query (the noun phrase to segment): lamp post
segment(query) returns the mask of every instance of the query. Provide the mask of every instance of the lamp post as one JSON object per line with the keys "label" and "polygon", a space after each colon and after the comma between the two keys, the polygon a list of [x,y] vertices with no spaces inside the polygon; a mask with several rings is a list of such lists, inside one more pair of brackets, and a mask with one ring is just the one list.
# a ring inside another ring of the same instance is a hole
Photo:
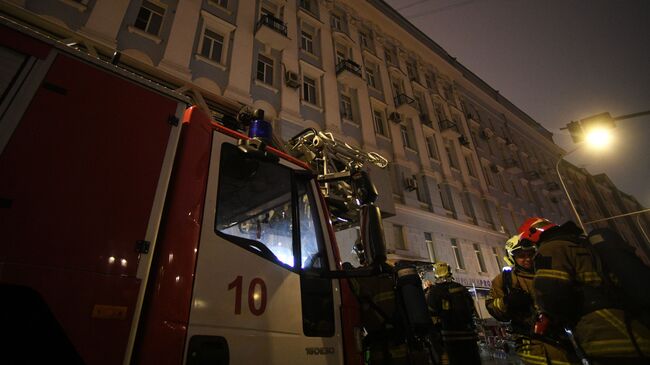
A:
{"label": "lamp post", "polygon": [[565,183],[559,169],[560,164],[563,159],[567,156],[581,148],[584,145],[578,145],[577,147],[570,151],[561,155],[557,161],[555,168],[562,187],[570,205],[578,223],[584,232],[586,232],[584,225],[578,212],[572,200]]}

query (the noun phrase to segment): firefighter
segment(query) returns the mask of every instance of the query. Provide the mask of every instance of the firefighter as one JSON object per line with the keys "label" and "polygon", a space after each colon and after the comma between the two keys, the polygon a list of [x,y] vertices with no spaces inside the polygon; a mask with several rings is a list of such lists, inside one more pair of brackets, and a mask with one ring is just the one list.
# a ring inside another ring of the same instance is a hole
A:
{"label": "firefighter", "polygon": [[603,274],[602,260],[587,243],[581,229],[570,221],[560,226],[542,218],[535,217],[525,221],[519,229],[521,239],[537,245],[537,253],[535,259],[534,297],[540,313],[535,326],[535,333],[544,333],[546,329],[554,326],[565,329],[574,346],[577,355],[583,362],[588,361],[593,365],[614,364],[648,364],[650,360],[650,330],[628,316],[624,310],[621,298],[612,295],[612,278]]}
{"label": "firefighter", "polygon": [[[361,306],[361,322],[367,334],[363,340],[364,355],[366,363],[370,365],[404,365],[409,364],[408,351],[403,324],[397,305],[395,293],[395,284],[391,266],[387,264],[382,264],[382,272],[377,275],[361,277],[353,277],[349,279],[351,287]],[[346,262],[343,267],[350,272],[355,270]]]}
{"label": "firefighter", "polygon": [[551,365],[558,365],[577,364],[578,360],[552,339],[544,341],[539,338],[533,339],[532,332],[536,313],[532,296],[534,272],[533,265],[533,258],[536,251],[535,246],[526,241],[520,241],[520,235],[515,235],[506,242],[505,247],[506,255],[503,260],[510,266],[505,267],[503,271],[492,280],[492,285],[486,303],[487,310],[495,319],[505,322],[510,322],[516,346],[516,352],[525,364],[534,365],[544,364]]}
{"label": "firefighter", "polygon": [[435,283],[428,292],[427,303],[431,312],[434,324],[439,328],[446,354],[451,365],[460,364],[469,365],[481,363],[474,322],[474,318],[477,317],[474,303],[467,289],[453,280],[451,269],[447,263],[439,262],[434,265]]}

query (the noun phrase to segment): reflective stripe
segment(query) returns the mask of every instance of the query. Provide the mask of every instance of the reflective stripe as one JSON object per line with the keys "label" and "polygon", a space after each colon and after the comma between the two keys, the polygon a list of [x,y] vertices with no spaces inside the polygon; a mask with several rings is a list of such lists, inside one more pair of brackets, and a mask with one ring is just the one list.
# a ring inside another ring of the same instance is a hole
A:
{"label": "reflective stripe", "polygon": [[384,301],[393,300],[394,300],[394,294],[391,290],[390,292],[384,292],[377,294],[374,296],[373,297],[373,301],[376,303]]}
{"label": "reflective stripe", "polygon": [[568,273],[564,271],[556,270],[545,269],[541,269],[536,272],[536,278],[549,278],[562,280],[569,281],[570,277]]}
{"label": "reflective stripe", "polygon": [[578,280],[579,281],[586,284],[598,284],[602,283],[602,279],[598,273],[596,272],[591,271],[589,272],[581,272],[576,275]]}
{"label": "reflective stripe", "polygon": [[[636,350],[629,340],[619,340],[608,340],[592,341],[582,344],[583,350],[590,355],[614,355],[626,353],[632,355],[636,355]],[[650,353],[650,342],[642,340],[637,340],[639,347],[642,352],[647,354]]]}
{"label": "reflective stripe", "polygon": [[456,287],[458,288],[453,288],[448,290],[449,293],[451,294],[461,292],[462,292],[466,289],[463,287]]}
{"label": "reflective stripe", "polygon": [[532,355],[525,353],[518,352],[518,354],[526,363],[538,365],[547,365],[547,362],[545,357]]}
{"label": "reflective stripe", "polygon": [[502,298],[497,298],[493,300],[493,306],[497,309],[503,311],[505,311],[505,303]]}
{"label": "reflective stripe", "polygon": [[596,314],[603,318],[609,323],[616,328],[619,332],[627,337],[629,337],[626,328],[625,324],[622,322],[612,314],[612,312],[606,309],[602,309],[604,310],[598,310],[597,309]]}

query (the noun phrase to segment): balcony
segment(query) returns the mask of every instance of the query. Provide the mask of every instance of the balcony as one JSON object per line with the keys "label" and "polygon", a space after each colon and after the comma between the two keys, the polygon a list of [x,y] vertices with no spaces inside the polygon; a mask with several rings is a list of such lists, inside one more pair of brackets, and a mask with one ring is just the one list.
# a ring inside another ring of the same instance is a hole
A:
{"label": "balcony", "polygon": [[518,174],[522,172],[522,170],[517,160],[510,158],[511,159],[507,159],[504,161],[505,169],[508,173],[514,174]]}
{"label": "balcony", "polygon": [[547,182],[545,188],[550,193],[554,195],[560,195],[564,192],[563,191],[560,186],[557,182]]}
{"label": "balcony", "polygon": [[467,121],[472,125],[478,128],[479,126],[480,128],[480,122],[479,124],[478,118],[475,114],[471,113],[467,113],[466,116]]}
{"label": "balcony", "polygon": [[261,42],[268,45],[273,49],[282,50],[289,44],[290,40],[287,36],[287,26],[283,21],[273,16],[266,14],[264,14],[257,23],[255,27],[255,38]]}
{"label": "balcony", "polygon": [[445,135],[458,138],[459,136],[460,138],[460,133],[458,129],[458,127],[455,122],[448,120],[443,120],[439,122],[439,126],[442,134]]}
{"label": "balcony", "polygon": [[506,139],[506,145],[510,150],[514,152],[518,150],[518,148],[516,144],[508,137]]}
{"label": "balcony", "polygon": [[336,65],[336,73],[338,81],[345,83],[349,85],[354,85],[359,84],[363,82],[362,75],[361,66],[349,59],[345,59],[340,62]]}
{"label": "balcony", "polygon": [[433,129],[433,123],[431,119],[428,114],[424,113],[420,113],[419,116],[421,123],[426,126]]}
{"label": "balcony", "polygon": [[394,99],[394,102],[398,112],[405,113],[407,113],[407,109],[411,109],[416,111],[417,112],[418,105],[416,100],[403,93],[399,93]]}
{"label": "balcony", "polygon": [[542,185],[544,182],[539,172],[535,171],[530,171],[526,173],[526,177],[532,185]]}

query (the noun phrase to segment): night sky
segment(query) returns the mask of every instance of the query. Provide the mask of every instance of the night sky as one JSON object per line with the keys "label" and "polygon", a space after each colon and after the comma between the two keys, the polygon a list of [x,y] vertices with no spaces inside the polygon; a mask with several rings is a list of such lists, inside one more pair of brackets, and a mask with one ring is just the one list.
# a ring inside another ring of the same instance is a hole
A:
{"label": "night sky", "polygon": [[[646,0],[433,0],[385,0],[392,6],[460,62],[554,134],[554,141],[567,151],[575,148],[567,132],[558,130],[569,122],[607,111],[614,117],[650,110],[650,1]],[[646,207],[650,207],[650,114],[643,117],[619,121],[615,134],[615,145],[605,151],[596,152],[586,149],[577,150],[567,159],[579,166],[584,167],[593,174],[605,172],[621,190],[633,195]]]}

